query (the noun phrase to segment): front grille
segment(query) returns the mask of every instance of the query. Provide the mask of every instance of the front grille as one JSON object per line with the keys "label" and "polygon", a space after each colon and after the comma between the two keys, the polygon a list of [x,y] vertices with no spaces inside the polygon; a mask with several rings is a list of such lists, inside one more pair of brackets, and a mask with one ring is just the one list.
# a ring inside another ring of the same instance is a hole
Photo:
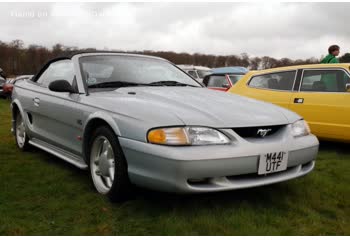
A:
{"label": "front grille", "polygon": [[294,170],[294,171],[299,167],[301,167],[300,171],[306,170],[312,167],[313,163],[313,161],[312,161],[299,165],[295,166],[287,167],[287,169],[283,171],[260,175],[257,173],[253,173],[238,175],[230,176],[226,176],[226,178],[232,181],[239,180],[251,180],[256,179],[254,180],[262,179],[268,176],[272,176],[281,175],[290,172]]}
{"label": "front grille", "polygon": [[251,127],[233,128],[233,129],[240,137],[245,138],[262,138],[273,135],[273,134],[277,133],[280,129],[284,127],[286,125],[277,125],[273,126],[269,126]]}
{"label": "front grille", "polygon": [[300,165],[292,166],[288,167],[286,170],[263,175],[258,175],[258,172],[245,174],[228,176],[203,178],[202,181],[187,181],[190,186],[198,188],[207,189],[217,189],[223,187],[228,187],[231,189],[235,189],[262,185],[268,183],[268,184],[282,181],[296,177],[301,176],[311,171],[314,165],[314,161],[311,161]]}

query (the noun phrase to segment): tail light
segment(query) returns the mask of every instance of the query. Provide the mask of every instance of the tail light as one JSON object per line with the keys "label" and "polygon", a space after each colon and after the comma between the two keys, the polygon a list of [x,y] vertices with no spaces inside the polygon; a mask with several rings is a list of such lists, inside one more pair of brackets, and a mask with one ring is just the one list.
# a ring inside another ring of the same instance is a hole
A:
{"label": "tail light", "polygon": [[11,84],[4,84],[3,87],[3,91],[4,93],[8,93],[8,94],[12,93],[13,89],[13,85]]}

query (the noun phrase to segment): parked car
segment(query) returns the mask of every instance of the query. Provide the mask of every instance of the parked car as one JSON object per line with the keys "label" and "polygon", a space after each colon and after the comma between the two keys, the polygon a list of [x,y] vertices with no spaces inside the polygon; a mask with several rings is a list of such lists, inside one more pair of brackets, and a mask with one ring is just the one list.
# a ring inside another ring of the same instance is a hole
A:
{"label": "parked car", "polygon": [[319,64],[315,65],[295,66],[270,69],[249,73],[234,86],[229,92],[273,103],[289,109],[298,113],[307,120],[313,133],[322,139],[339,141],[350,142],[350,76],[349,72],[350,64]]}
{"label": "parked car", "polygon": [[6,96],[3,91],[3,87],[6,81],[5,79],[0,76],[0,97],[5,98],[3,97],[7,97]]}
{"label": "parked car", "polygon": [[15,82],[22,80],[29,79],[33,77],[33,75],[20,75],[15,78],[11,79],[8,79],[4,85],[3,86],[3,92],[4,96],[8,97],[12,97],[11,96]]}
{"label": "parked car", "polygon": [[222,67],[224,68],[220,68],[212,69],[212,73],[209,75],[205,76],[203,80],[203,84],[207,87],[214,90],[225,91],[226,91],[232,87],[236,82],[244,76],[248,71],[246,68],[242,67]]}
{"label": "parked car", "polygon": [[195,79],[200,82],[202,82],[204,77],[209,74],[211,73],[211,69],[207,67],[200,66],[186,65],[176,65],[180,68],[186,72]]}
{"label": "parked car", "polygon": [[19,149],[24,150],[31,146],[40,148],[82,169],[89,169],[93,183],[98,192],[107,195],[113,200],[120,200],[126,197],[131,184],[162,191],[188,193],[210,192],[253,187],[284,181],[302,176],[313,170],[318,149],[318,139],[310,133],[306,122],[298,115],[285,109],[269,104],[234,95],[206,89],[171,63],[163,59],[149,56],[115,53],[96,52],[92,53],[77,53],[69,57],[53,59],[45,65],[35,77],[17,83],[12,95],[13,132]]}

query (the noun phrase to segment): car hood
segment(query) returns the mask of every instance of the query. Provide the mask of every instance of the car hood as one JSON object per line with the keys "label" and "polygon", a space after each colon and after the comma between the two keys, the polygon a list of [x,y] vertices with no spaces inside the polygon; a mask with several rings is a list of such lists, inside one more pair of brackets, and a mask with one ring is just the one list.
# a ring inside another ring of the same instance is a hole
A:
{"label": "car hood", "polygon": [[125,117],[142,122],[152,123],[148,127],[157,126],[182,125],[189,125],[204,126],[220,128],[279,125],[291,123],[301,118],[298,115],[275,105],[228,93],[210,90],[205,88],[185,87],[128,87],[126,88],[120,88],[114,91],[102,92],[94,92],[88,97],[92,104]]}

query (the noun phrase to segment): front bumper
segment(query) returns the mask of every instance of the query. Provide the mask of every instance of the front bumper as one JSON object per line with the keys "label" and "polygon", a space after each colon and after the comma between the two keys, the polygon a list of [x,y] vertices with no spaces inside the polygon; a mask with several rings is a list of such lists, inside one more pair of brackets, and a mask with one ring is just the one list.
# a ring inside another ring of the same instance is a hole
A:
{"label": "front bumper", "polygon": [[[231,130],[225,130],[227,134],[232,134],[236,140],[232,144],[228,145],[196,146],[184,146],[180,147],[156,145],[128,139],[124,138],[119,139],[128,164],[128,171],[131,182],[137,185],[157,190],[169,192],[187,193],[194,192],[210,192],[246,188],[270,184],[284,181],[302,176],[312,171],[315,165],[315,161],[318,151],[318,141],[316,137],[312,135],[296,138],[291,137],[290,134],[285,134],[290,130],[288,126],[279,136],[256,140],[246,140],[239,137]],[[258,175],[258,165],[260,154],[279,150],[284,150],[289,152],[288,163],[288,167],[286,171],[265,175]]]}

